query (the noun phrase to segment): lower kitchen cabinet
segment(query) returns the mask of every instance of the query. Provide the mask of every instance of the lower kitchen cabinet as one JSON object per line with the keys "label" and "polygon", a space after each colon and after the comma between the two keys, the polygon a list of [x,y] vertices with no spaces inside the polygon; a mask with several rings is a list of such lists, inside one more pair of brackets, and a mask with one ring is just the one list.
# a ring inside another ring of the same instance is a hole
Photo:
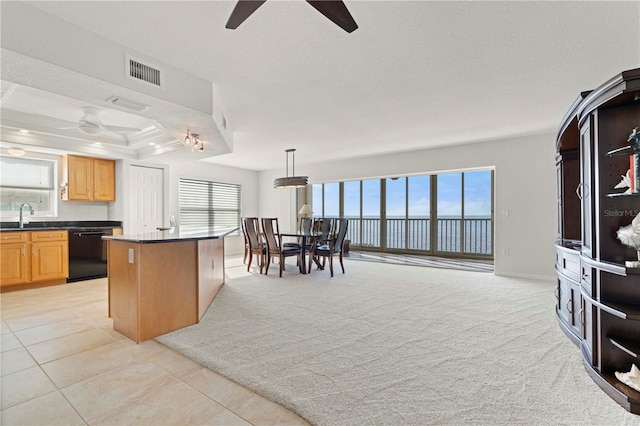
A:
{"label": "lower kitchen cabinet", "polygon": [[66,230],[29,231],[3,232],[0,237],[0,255],[1,259],[0,286],[3,290],[12,286],[31,284],[56,284],[66,282],[68,275],[68,234]]}
{"label": "lower kitchen cabinet", "polygon": [[30,281],[28,277],[30,258],[27,254],[27,243],[6,243],[2,242],[0,245],[0,285],[5,286],[11,285],[24,284]]}
{"label": "lower kitchen cabinet", "polygon": [[31,232],[31,247],[32,255],[31,282],[68,278],[68,235],[67,231],[39,231],[35,232]]}

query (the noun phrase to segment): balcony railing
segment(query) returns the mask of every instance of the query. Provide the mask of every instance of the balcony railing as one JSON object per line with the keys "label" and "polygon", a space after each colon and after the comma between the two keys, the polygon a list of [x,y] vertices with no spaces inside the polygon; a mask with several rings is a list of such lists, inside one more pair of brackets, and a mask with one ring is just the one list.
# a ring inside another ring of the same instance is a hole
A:
{"label": "balcony railing", "polygon": [[[431,245],[431,229],[432,225],[431,218],[386,218],[386,227],[385,249],[433,252],[446,252],[479,255],[493,255],[493,246],[492,237],[493,231],[491,218],[445,218],[437,219],[437,226],[435,238],[436,246],[434,251]],[[372,248],[381,248],[382,232],[380,218],[356,218],[350,217],[347,237],[355,247]]]}

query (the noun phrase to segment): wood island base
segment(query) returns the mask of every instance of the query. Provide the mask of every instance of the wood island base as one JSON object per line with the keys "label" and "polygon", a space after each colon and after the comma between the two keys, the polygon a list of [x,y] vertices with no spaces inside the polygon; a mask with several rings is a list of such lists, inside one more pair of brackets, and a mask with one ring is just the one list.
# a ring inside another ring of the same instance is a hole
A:
{"label": "wood island base", "polygon": [[198,323],[224,283],[224,238],[154,242],[139,242],[127,240],[108,239],[108,248],[109,317],[113,319],[113,329],[138,343]]}

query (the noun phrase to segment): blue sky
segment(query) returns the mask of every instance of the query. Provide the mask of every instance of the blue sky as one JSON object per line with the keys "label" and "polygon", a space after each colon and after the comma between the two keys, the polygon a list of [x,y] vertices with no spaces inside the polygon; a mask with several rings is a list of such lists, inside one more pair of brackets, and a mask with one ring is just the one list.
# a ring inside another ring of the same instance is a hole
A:
{"label": "blue sky", "polygon": [[[428,216],[430,209],[430,175],[422,175],[405,178],[386,179],[386,208],[387,216],[404,216],[407,208],[410,216]],[[478,171],[464,172],[465,182],[464,186],[465,216],[482,216],[487,217],[491,215],[491,170],[486,170]],[[451,216],[460,217],[462,213],[462,172],[438,174],[438,201],[437,208],[439,216]],[[380,217],[380,179],[363,180],[363,216]],[[344,183],[344,216],[360,216],[360,181],[349,181]],[[325,183],[325,216],[339,216],[339,183]],[[322,215],[320,205],[322,185],[313,185],[313,193],[314,215]],[[408,178],[408,192],[406,182]]]}

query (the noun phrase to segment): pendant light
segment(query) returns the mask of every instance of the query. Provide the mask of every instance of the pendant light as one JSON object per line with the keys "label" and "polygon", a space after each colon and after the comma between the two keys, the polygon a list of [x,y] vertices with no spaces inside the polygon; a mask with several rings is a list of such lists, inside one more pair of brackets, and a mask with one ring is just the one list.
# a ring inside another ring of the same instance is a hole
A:
{"label": "pendant light", "polygon": [[[292,188],[307,187],[308,176],[295,176],[295,149],[286,149],[286,177],[276,178],[274,181],[274,188]],[[289,157],[290,153],[292,157],[292,176],[289,176]]]}

